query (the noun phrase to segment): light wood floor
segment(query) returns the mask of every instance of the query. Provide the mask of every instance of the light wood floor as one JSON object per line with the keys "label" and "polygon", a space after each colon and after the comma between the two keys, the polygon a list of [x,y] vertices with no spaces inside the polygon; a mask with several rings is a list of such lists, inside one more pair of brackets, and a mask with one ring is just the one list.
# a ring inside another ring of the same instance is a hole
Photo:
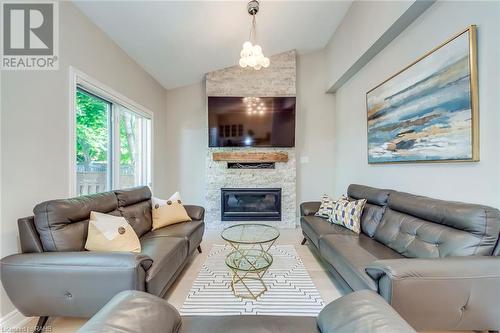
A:
{"label": "light wood floor", "polygon": [[[301,246],[302,234],[300,229],[283,229],[279,238],[277,244],[293,244],[302,260],[322,298],[327,303],[341,296],[341,291],[325,267],[308,246]],[[203,254],[196,253],[191,256],[187,265],[183,272],[172,287],[165,298],[174,306],[178,309],[180,309],[193,283],[213,244],[224,244],[224,242],[220,237],[220,230],[206,230],[202,244]],[[86,322],[87,319],[60,317],[59,318],[49,319],[47,325],[51,327],[53,333],[69,333],[74,332]],[[25,327],[34,327],[36,321],[34,320]]]}

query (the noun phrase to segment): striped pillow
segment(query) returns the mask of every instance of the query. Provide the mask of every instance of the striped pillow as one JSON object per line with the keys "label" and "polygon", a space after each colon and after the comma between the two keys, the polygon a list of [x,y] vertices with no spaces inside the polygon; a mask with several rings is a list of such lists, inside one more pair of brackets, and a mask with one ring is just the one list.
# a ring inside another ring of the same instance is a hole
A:
{"label": "striped pillow", "polygon": [[350,200],[343,196],[336,203],[333,210],[333,213],[330,218],[330,222],[341,225],[359,234],[360,232],[361,217],[365,203],[366,203],[366,199],[354,200]]}
{"label": "striped pillow", "polygon": [[321,200],[321,204],[319,210],[315,213],[315,217],[316,216],[329,219],[332,215],[335,203],[335,201],[330,197],[326,194],[324,194]]}

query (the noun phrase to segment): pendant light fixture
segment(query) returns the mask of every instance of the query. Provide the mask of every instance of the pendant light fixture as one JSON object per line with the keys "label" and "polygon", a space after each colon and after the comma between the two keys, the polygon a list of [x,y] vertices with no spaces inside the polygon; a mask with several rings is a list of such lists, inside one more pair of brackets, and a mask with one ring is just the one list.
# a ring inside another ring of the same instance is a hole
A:
{"label": "pendant light fixture", "polygon": [[250,32],[249,41],[244,42],[240,55],[239,65],[244,68],[247,67],[251,67],[259,71],[262,67],[267,68],[270,64],[269,58],[265,57],[263,54],[261,46],[256,44],[256,15],[259,10],[259,4],[258,0],[252,0],[248,2],[247,9],[248,13],[252,16],[252,23]]}

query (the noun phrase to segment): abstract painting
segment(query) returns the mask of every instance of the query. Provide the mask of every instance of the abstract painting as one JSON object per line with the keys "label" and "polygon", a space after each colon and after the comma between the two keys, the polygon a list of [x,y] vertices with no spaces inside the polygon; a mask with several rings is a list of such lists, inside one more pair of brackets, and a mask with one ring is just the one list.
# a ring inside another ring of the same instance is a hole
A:
{"label": "abstract painting", "polygon": [[366,96],[368,127],[368,163],[426,162],[465,161],[479,161],[478,127],[476,36],[475,26],[470,26],[467,30],[463,31],[414,62],[407,67],[368,92]]}

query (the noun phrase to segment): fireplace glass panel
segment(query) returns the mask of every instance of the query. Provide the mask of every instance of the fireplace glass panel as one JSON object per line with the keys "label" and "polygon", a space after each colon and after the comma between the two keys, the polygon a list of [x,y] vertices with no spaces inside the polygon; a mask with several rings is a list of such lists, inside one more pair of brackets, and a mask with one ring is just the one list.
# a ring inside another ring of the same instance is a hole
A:
{"label": "fireplace glass panel", "polygon": [[277,188],[243,188],[231,189],[225,188],[221,190],[221,217],[222,221],[277,221],[281,220],[281,189]]}

